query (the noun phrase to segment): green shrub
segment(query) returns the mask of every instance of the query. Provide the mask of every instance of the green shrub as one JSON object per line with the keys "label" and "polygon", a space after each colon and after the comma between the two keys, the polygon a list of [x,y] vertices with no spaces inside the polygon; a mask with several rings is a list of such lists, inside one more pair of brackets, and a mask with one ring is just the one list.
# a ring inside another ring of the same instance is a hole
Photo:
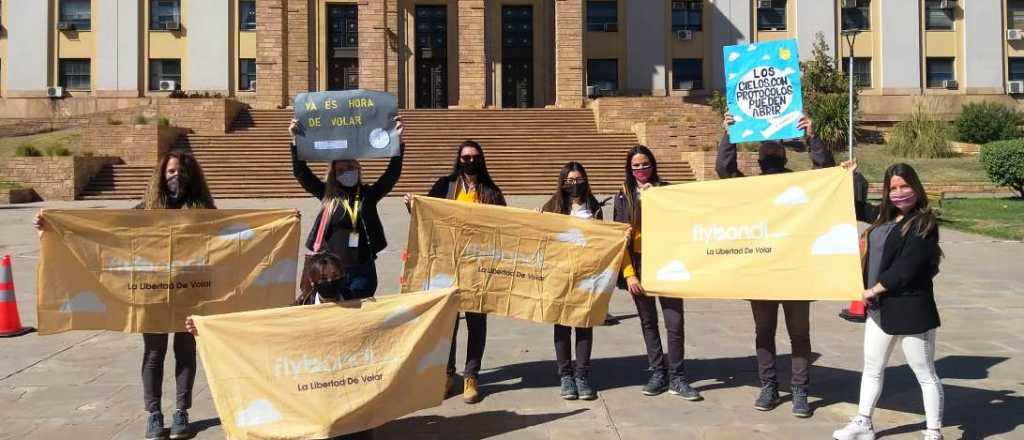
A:
{"label": "green shrub", "polygon": [[41,151],[35,147],[27,144],[24,144],[17,147],[15,152],[15,156],[20,157],[39,157],[43,155]]}
{"label": "green shrub", "polygon": [[[825,40],[823,34],[819,32],[815,35],[811,58],[801,64],[802,76],[801,81],[805,106],[804,111],[814,122],[814,130],[819,138],[831,149],[848,144],[849,129],[849,87],[848,78],[838,66],[833,56],[834,52]],[[854,130],[857,131],[859,99],[854,91]]]}
{"label": "green shrub", "polygon": [[[848,111],[848,93],[820,93],[805,102],[805,112],[813,118],[814,124],[813,129],[816,135],[830,148],[836,148],[846,146],[848,142],[849,116]],[[854,119],[856,124],[857,113],[855,109]]]}
{"label": "green shrub", "polygon": [[1024,139],[1016,139],[1014,140],[1000,141],[989,143],[983,146],[981,152],[981,161],[991,181],[999,186],[1006,186],[1016,191],[1019,197],[1024,197]]}
{"label": "green shrub", "polygon": [[980,144],[984,144],[996,141],[1015,139],[1020,138],[1022,134],[1019,127],[1024,121],[1024,115],[1017,111],[1000,103],[983,102],[964,105],[958,118],[955,122],[959,140],[965,142]]}
{"label": "green shrub", "polygon": [[136,125],[146,125],[150,122],[149,121],[144,115],[138,115],[133,118],[133,124]]}
{"label": "green shrub", "polygon": [[727,102],[725,97],[722,93],[717,90],[713,91],[708,103],[712,108],[715,111],[721,116],[723,117],[727,111]]}
{"label": "green shrub", "polygon": [[901,122],[895,125],[888,140],[888,150],[893,156],[908,158],[940,158],[953,156],[950,146],[950,142],[953,138],[955,133],[951,125],[934,117],[921,106],[919,105],[909,120]]}
{"label": "green shrub", "polygon": [[71,151],[63,146],[59,145],[52,145],[47,147],[46,147],[44,151],[46,156],[70,156],[72,155]]}
{"label": "green shrub", "polygon": [[170,120],[166,117],[161,116],[157,118],[157,125],[160,127],[169,127],[170,125]]}

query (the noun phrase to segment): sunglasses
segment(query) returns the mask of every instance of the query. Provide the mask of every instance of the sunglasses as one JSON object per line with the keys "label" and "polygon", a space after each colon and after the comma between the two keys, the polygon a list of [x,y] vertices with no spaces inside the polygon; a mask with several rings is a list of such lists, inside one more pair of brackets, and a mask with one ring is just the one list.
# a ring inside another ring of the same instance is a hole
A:
{"label": "sunglasses", "polygon": [[564,181],[565,184],[570,184],[587,183],[587,179],[585,178],[566,178]]}

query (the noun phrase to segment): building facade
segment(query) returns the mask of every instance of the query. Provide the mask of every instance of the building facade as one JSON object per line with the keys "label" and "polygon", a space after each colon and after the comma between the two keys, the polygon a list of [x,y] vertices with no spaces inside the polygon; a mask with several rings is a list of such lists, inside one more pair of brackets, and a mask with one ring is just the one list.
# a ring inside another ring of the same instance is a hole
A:
{"label": "building facade", "polygon": [[855,78],[865,97],[909,97],[934,95],[960,97],[1005,95],[1024,91],[1024,31],[1024,0],[317,0],[8,0],[0,2],[0,96],[4,106],[20,106],[19,101],[46,100],[53,87],[63,88],[63,99],[135,99],[169,94],[173,90],[221,93],[263,108],[285,107],[298,92],[363,88],[394,92],[404,108],[582,107],[588,97],[607,95],[700,96],[724,87],[721,53],[724,45],[798,37],[803,57],[809,57],[815,35],[821,32],[836,58],[846,61],[852,52],[843,30],[859,29],[852,48]]}

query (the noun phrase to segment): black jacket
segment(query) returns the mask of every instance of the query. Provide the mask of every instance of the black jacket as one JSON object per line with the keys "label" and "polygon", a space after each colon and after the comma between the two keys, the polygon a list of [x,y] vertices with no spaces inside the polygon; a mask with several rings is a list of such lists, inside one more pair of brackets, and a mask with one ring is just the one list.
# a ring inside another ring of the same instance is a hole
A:
{"label": "black jacket", "polygon": [[[727,133],[721,140],[719,146],[715,169],[718,176],[722,179],[745,176],[738,168],[737,159],[737,145],[729,142]],[[836,165],[834,157],[821,140],[816,136],[811,136],[806,141],[807,151],[814,169],[831,167]],[[780,172],[792,172],[788,169],[778,170],[762,170],[762,174],[772,174]]]}
{"label": "black jacket", "polygon": [[[886,239],[879,273],[877,280],[888,290],[877,297],[881,318],[880,327],[886,333],[892,335],[910,335],[924,333],[941,325],[933,290],[933,278],[938,274],[941,251],[939,245],[939,231],[937,227],[924,238],[916,232],[921,216],[910,216],[901,220]],[[858,220],[870,223],[875,221],[879,214],[878,208],[867,203],[859,190],[856,199]],[[864,264],[863,279],[866,286],[868,279],[868,264]],[[904,236],[900,230],[910,222],[910,231]],[[861,177],[854,182],[863,181],[863,189],[867,182]],[[868,262],[869,255],[865,251],[864,260]],[[857,189],[862,189],[859,183]]]}
{"label": "black jacket", "polygon": [[[454,200],[457,192],[457,179],[450,176],[443,176],[434,183],[427,195],[429,197]],[[508,206],[502,192],[499,188],[486,188],[481,185],[477,185],[477,190],[481,203],[503,206]]]}
{"label": "black jacket", "polygon": [[[391,159],[387,168],[378,181],[372,184],[360,184],[359,191],[361,203],[357,228],[360,236],[359,261],[366,262],[374,260],[377,254],[387,247],[384,231],[377,208],[378,202],[390,193],[400,178],[402,168],[403,156],[396,156]],[[350,223],[348,212],[342,207],[338,207],[330,218],[324,236],[323,248],[338,253],[348,246],[348,237],[343,234],[332,234],[336,229],[347,228]],[[298,160],[295,145],[291,145],[293,174],[304,189],[319,200],[323,199],[326,186],[310,169],[305,161]],[[306,247],[312,251],[323,212],[322,208],[317,216],[306,242]]]}

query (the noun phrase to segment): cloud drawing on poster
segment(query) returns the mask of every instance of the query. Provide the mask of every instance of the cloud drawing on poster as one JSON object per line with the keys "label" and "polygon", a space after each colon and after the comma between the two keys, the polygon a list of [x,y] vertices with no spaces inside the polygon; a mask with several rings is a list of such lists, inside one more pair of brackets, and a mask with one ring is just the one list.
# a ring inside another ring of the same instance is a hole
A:
{"label": "cloud drawing on poster", "polygon": [[583,291],[592,294],[602,294],[611,293],[614,287],[613,280],[615,275],[613,271],[608,268],[601,273],[581,279],[577,286],[577,290]]}
{"label": "cloud drawing on poster", "polygon": [[244,223],[238,223],[223,229],[218,233],[217,238],[228,240],[234,239],[243,240],[250,240],[255,237],[255,233],[251,227]]}
{"label": "cloud drawing on poster", "polygon": [[93,292],[79,292],[60,306],[59,312],[64,313],[102,313],[106,312],[107,308],[104,302],[100,299],[98,295]]}
{"label": "cloud drawing on poster", "polygon": [[774,202],[775,206],[792,206],[801,205],[809,203],[809,198],[805,191],[800,186],[791,186],[778,196],[776,198]]}
{"label": "cloud drawing on poster", "polygon": [[849,224],[839,224],[831,227],[829,231],[815,240],[812,246],[812,255],[859,255],[859,237],[857,227]]}
{"label": "cloud drawing on poster", "polygon": [[282,416],[272,403],[264,399],[258,399],[253,401],[236,415],[235,422],[236,426],[243,428],[258,426],[277,422],[283,420]]}
{"label": "cloud drawing on poster", "polygon": [[254,280],[253,284],[257,286],[266,286],[276,284],[282,284],[294,282],[296,278],[297,270],[297,261],[293,260],[282,260],[272,266],[265,267],[258,277]]}
{"label": "cloud drawing on poster", "polygon": [[380,327],[385,328],[395,328],[405,324],[415,322],[419,317],[413,309],[406,305],[400,305],[381,321]]}
{"label": "cloud drawing on poster", "polygon": [[581,247],[586,246],[587,242],[586,238],[583,232],[579,229],[573,228],[561,233],[556,236],[556,239],[561,242],[574,244]]}
{"label": "cloud drawing on poster", "polygon": [[421,373],[429,368],[446,366],[451,348],[451,338],[442,338],[432,349],[421,358],[419,360],[417,364],[417,374]]}
{"label": "cloud drawing on poster", "polygon": [[421,290],[427,290],[451,288],[455,286],[455,280],[450,274],[439,273],[441,274],[436,274],[428,280],[424,282],[423,286]]}
{"label": "cloud drawing on poster", "polygon": [[691,279],[691,275],[683,262],[679,261],[673,261],[658,270],[656,277],[659,281],[664,281],[677,282],[688,281]]}

